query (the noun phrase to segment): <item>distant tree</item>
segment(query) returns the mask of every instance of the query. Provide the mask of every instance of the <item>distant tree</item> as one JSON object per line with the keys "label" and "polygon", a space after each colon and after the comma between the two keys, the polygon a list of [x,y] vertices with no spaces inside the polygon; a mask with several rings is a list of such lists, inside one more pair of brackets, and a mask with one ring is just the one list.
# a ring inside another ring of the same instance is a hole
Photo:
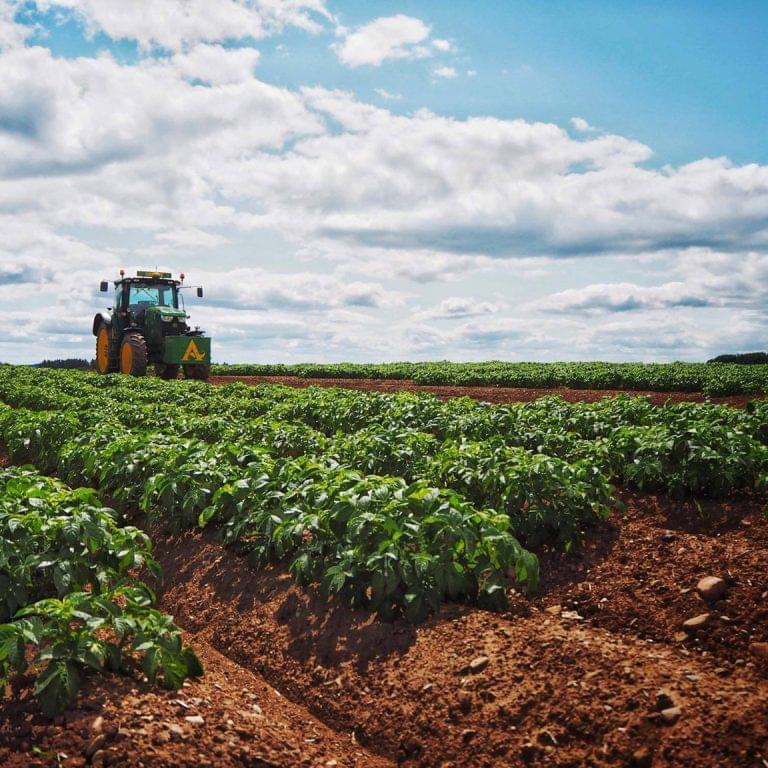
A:
{"label": "distant tree", "polygon": [[90,360],[75,358],[64,359],[44,360],[32,367],[35,367],[57,369],[88,369],[95,368],[95,360]]}
{"label": "distant tree", "polygon": [[768,353],[764,352],[751,352],[753,353],[727,354],[720,355],[707,361],[709,363],[730,363],[750,365],[761,364],[768,364]]}

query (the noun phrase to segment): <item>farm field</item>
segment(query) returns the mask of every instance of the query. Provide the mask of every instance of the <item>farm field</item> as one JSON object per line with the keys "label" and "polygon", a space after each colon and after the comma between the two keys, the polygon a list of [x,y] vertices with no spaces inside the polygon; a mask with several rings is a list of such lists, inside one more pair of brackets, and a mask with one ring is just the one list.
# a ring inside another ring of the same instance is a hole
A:
{"label": "farm field", "polygon": [[276,375],[248,376],[228,374],[209,377],[209,384],[224,385],[236,382],[252,385],[267,384],[278,384],[299,388],[314,387],[354,389],[352,390],[395,393],[402,392],[417,392],[432,395],[443,400],[461,397],[467,397],[485,402],[497,404],[527,402],[544,397],[555,396],[569,402],[595,402],[606,398],[627,395],[642,397],[655,405],[678,402],[707,402],[743,407],[753,400],[766,398],[765,394],[706,395],[701,392],[687,391],[664,391],[625,389],[579,389],[567,387],[510,387],[497,385],[469,386],[445,384],[437,385],[416,384],[412,379],[338,378],[322,378]]}
{"label": "farm field", "polygon": [[[32,585],[19,617],[7,600],[19,590],[5,585],[0,671],[10,683],[0,728],[0,757],[10,765],[61,764],[364,765],[764,765],[768,757],[768,528],[764,514],[768,481],[768,402],[759,399],[740,409],[712,403],[672,403],[659,408],[644,398],[621,396],[580,404],[553,397],[502,405],[412,393],[170,381],[0,367],[0,433],[10,464],[0,478],[6,558],[0,568]],[[46,584],[12,557],[20,530]],[[70,671],[50,705],[43,706],[50,668]],[[87,535],[65,524],[77,512],[102,521]],[[19,674],[17,666],[41,648],[39,663]],[[57,619],[55,643],[37,625]],[[127,601],[111,591],[134,589],[145,597]],[[61,609],[75,600],[76,612],[60,619]],[[135,624],[151,616],[154,635]],[[197,745],[180,756],[179,744]]]}
{"label": "farm field", "polygon": [[511,363],[495,361],[476,363],[443,362],[364,364],[349,363],[276,365],[264,364],[233,364],[212,366],[212,374],[219,376],[291,377],[301,379],[408,381],[420,386],[477,387],[500,387],[538,390],[560,388],[583,390],[628,390],[658,392],[685,392],[716,396],[747,394],[765,394],[768,390],[768,364],[705,363],[614,363],[592,362],[554,363]]}

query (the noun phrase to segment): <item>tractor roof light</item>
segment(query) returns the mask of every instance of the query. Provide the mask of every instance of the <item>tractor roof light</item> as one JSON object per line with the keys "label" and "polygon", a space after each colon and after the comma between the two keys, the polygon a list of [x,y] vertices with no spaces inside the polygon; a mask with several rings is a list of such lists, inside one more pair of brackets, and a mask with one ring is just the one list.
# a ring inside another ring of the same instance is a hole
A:
{"label": "tractor roof light", "polygon": [[123,278],[125,274],[125,270],[120,268],[119,273],[122,279],[122,276]]}

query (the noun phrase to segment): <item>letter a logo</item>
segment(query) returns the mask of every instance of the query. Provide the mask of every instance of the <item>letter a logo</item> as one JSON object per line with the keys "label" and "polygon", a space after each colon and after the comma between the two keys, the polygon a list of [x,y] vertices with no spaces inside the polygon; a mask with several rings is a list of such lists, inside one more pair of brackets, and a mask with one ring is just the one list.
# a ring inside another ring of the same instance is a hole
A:
{"label": "letter a logo", "polygon": [[193,359],[199,362],[205,358],[205,354],[200,351],[196,344],[194,340],[190,340],[190,341],[182,357],[182,361],[186,361]]}

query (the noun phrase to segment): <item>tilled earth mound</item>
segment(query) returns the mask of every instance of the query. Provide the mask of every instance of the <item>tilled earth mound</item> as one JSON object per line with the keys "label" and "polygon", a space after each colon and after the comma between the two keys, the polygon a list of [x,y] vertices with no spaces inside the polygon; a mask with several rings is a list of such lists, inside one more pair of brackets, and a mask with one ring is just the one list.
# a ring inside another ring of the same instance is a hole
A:
{"label": "tilled earth mound", "polygon": [[354,742],[348,734],[339,733],[310,715],[302,706],[286,699],[262,678],[232,662],[197,639],[194,646],[206,669],[203,678],[187,681],[180,691],[168,691],[118,675],[91,676],[79,693],[76,705],[52,723],[41,716],[28,684],[17,686],[19,696],[0,707],[0,765],[8,768],[32,768],[38,766],[145,766],[155,768],[201,768],[313,766],[348,766],[382,768],[393,762],[372,754]]}
{"label": "tilled earth mound", "polygon": [[[160,540],[158,550],[167,577],[164,605],[184,627],[243,667],[258,672],[290,698],[308,707],[314,715],[380,754],[406,764],[426,766],[503,766],[510,765],[764,766],[768,760],[768,677],[766,668],[768,585],[768,530],[759,499],[708,505],[675,505],[654,497],[630,496],[627,511],[602,532],[593,532],[590,546],[577,558],[542,551],[546,581],[534,599],[513,594],[511,611],[502,615],[451,605],[440,616],[416,628],[402,622],[380,623],[365,613],[325,602],[315,590],[299,591],[281,568],[252,572],[243,559],[220,547],[213,533]],[[721,577],[725,593],[713,602],[702,599],[695,588],[703,576]],[[704,626],[683,630],[683,621],[697,617]]]}

